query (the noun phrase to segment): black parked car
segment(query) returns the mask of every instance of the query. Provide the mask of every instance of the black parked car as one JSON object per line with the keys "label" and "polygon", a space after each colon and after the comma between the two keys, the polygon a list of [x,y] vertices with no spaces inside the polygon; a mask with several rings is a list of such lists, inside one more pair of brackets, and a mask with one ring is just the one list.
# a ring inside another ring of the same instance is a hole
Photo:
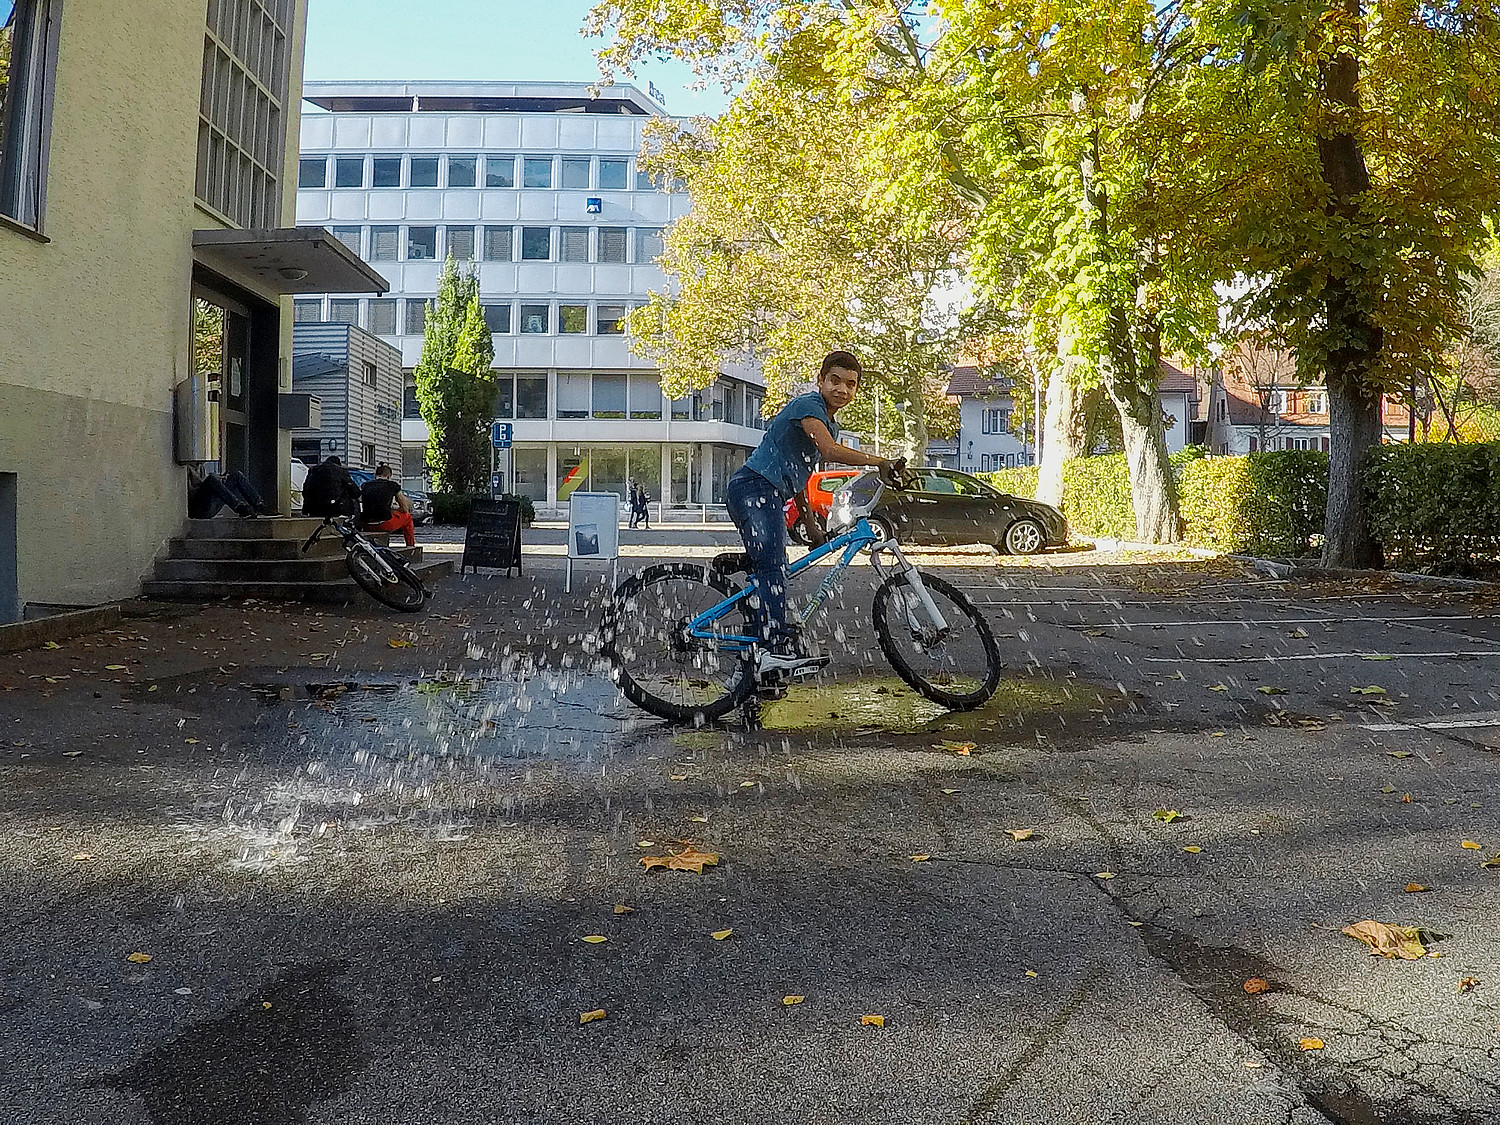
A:
{"label": "black parked car", "polygon": [[[887,488],[870,521],[886,527],[902,543],[935,546],[989,544],[1002,553],[1031,554],[1046,548],[1067,545],[1069,527],[1061,513],[1050,505],[1002,493],[972,475],[941,468],[915,468],[907,470],[908,488],[899,490]],[[813,507],[826,516],[836,489],[862,470],[827,470],[814,475],[808,486]]]}

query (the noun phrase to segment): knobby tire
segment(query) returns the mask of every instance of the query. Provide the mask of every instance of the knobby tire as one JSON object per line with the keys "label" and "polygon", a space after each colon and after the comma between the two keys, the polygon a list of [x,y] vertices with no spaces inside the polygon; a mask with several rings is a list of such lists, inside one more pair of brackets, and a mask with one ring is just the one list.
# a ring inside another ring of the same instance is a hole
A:
{"label": "knobby tire", "polygon": [[986,667],[957,669],[979,680],[979,686],[967,692],[946,691],[944,684],[927,678],[907,661],[905,654],[894,641],[893,629],[900,629],[909,637],[910,630],[901,611],[893,605],[897,591],[906,586],[906,579],[901,573],[888,578],[876,592],[873,608],[874,622],[880,646],[888,661],[903,681],[924,697],[953,711],[967,711],[981,706],[993,695],[999,684],[1001,665],[997,643],[987,621],[969,599],[960,591],[942,579],[925,572],[919,572],[924,585],[951,627],[961,616],[980,638]]}

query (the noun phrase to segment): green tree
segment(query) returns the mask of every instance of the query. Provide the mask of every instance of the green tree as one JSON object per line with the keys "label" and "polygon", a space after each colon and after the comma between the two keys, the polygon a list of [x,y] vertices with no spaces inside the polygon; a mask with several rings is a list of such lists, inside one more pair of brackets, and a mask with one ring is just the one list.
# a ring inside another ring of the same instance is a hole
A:
{"label": "green tree", "polygon": [[490,464],[489,427],[493,420],[497,390],[493,372],[493,342],[480,305],[477,273],[471,264],[458,264],[450,255],[441,271],[437,299],[428,306],[421,359],[414,370],[419,408],[428,429],[427,462],[439,491],[463,492],[488,490]]}

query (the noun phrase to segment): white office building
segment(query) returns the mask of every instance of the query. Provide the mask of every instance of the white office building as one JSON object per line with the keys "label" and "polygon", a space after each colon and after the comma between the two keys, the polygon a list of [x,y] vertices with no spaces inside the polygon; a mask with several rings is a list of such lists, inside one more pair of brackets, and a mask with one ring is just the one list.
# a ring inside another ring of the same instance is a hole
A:
{"label": "white office building", "polygon": [[[424,316],[446,256],[476,261],[485,315],[493,334],[499,393],[497,418],[514,422],[514,447],[500,462],[504,488],[530,496],[541,510],[558,508],[574,490],[621,492],[633,478],[668,508],[722,503],[725,481],[760,439],[763,384],[754,371],[726,369],[713,385],[683,400],[665,399],[655,370],[630,352],[622,318],[667,281],[657,262],[664,227],[690,207],[687,195],[653,186],[636,165],[645,124],[664,108],[631,85],[610,86],[592,94],[585,84],[498,83],[306,82],[296,222],[325,227],[390,281],[389,295],[338,295],[295,302],[297,320],[354,323],[399,347],[407,371],[420,359]],[[403,428],[403,476],[420,477],[427,432],[408,389]]]}

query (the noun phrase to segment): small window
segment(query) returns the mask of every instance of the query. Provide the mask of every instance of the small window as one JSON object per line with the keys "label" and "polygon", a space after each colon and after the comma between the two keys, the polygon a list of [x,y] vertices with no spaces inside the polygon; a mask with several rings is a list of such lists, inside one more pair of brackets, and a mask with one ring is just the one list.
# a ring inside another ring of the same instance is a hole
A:
{"label": "small window", "polygon": [[474,258],[475,250],[475,231],[473,227],[448,227],[446,231],[447,245],[447,255],[461,261],[466,261]]}
{"label": "small window", "polygon": [[335,162],[335,187],[342,188],[360,188],[364,186],[364,157],[336,157]]}
{"label": "small window", "polygon": [[366,442],[361,444],[361,457],[363,466],[373,469],[376,464],[376,453],[375,444]]}
{"label": "small window", "polygon": [[407,298],[405,302],[405,334],[410,335],[420,335],[424,334],[425,324],[426,302],[415,298]]}
{"label": "small window", "polygon": [[587,189],[590,185],[590,158],[564,157],[561,162],[562,167],[561,186],[565,189]]}
{"label": "small window", "polygon": [[370,231],[370,261],[394,261],[398,259],[399,237],[399,228],[395,226],[371,226]]}
{"label": "small window", "polygon": [[409,186],[413,188],[438,187],[438,169],[439,161],[437,157],[412,157],[410,159]]}
{"label": "small window", "polygon": [[362,228],[358,226],[336,226],[331,229],[334,237],[357,255],[361,253],[361,236]]}
{"label": "small window", "polygon": [[376,387],[378,382],[376,365],[372,362],[366,361],[362,361],[361,366],[362,378],[365,385],[369,387]]}
{"label": "small window", "polygon": [[483,240],[484,258],[488,261],[513,261],[513,229],[509,227],[485,226]]}
{"label": "small window", "polygon": [[512,304],[508,303],[486,304],[482,306],[483,315],[487,327],[492,334],[507,334],[511,332],[512,310]]}
{"label": "small window", "polygon": [[691,420],[693,399],[690,395],[689,397],[673,400],[670,407],[670,416],[672,420]]}
{"label": "small window", "polygon": [[525,334],[547,334],[550,330],[550,306],[546,304],[522,304],[520,308],[521,332]]}
{"label": "small window", "polygon": [[369,331],[377,335],[392,336],[396,334],[396,301],[392,299],[371,299],[368,304],[368,317]]}
{"label": "small window", "polygon": [[515,407],[514,396],[515,391],[514,380],[510,375],[497,373],[496,380],[496,394],[495,417],[499,419],[514,418]]}
{"label": "small window", "polygon": [[403,404],[403,417],[409,419],[417,419],[421,417],[420,405],[417,396],[415,384],[407,384],[404,389]]}
{"label": "small window", "polygon": [[636,231],[637,243],[636,262],[641,264],[653,262],[663,254],[664,248],[661,228],[643,228]]}
{"label": "small window", "polygon": [[589,416],[591,404],[591,376],[586,373],[559,372],[556,380],[557,398],[557,418],[562,419],[583,419]]}
{"label": "small window", "polygon": [[662,415],[662,396],[658,375],[654,373],[638,373],[629,375],[629,416],[633,419],[660,419]]}
{"label": "small window", "polygon": [[551,227],[523,227],[521,234],[521,260],[526,261],[545,261],[551,259]]}
{"label": "small window", "polygon": [[320,321],[322,317],[322,299],[298,299],[293,302],[294,323],[307,323]]}
{"label": "small window", "polygon": [[330,300],[329,322],[339,323],[357,326],[359,321],[359,299],[335,298]]}
{"label": "small window", "polygon": [[528,157],[523,159],[523,186],[527,188],[551,188],[553,162],[550,157],[535,158]]}
{"label": "small window", "polygon": [[593,381],[593,417],[598,418],[626,418],[627,375],[595,374]]}
{"label": "small window", "polygon": [[[5,65],[0,65],[0,213],[32,228],[40,228],[44,204],[54,79],[54,61],[58,45],[60,0],[21,0],[11,3],[0,3],[0,43],[4,44]],[[199,128],[200,181],[204,174],[201,166],[207,134]]]}
{"label": "small window", "polygon": [[597,334],[623,334],[625,317],[627,313],[627,306],[618,304],[602,304],[598,307],[597,316]]}
{"label": "small window", "polygon": [[645,170],[638,167],[635,179],[635,191],[652,191],[657,190],[660,180]]}
{"label": "small window", "polygon": [[598,187],[602,190],[622,190],[626,188],[628,183],[628,160],[601,158],[599,162],[599,180]]}
{"label": "small window", "polygon": [[560,306],[559,313],[560,332],[566,334],[583,334],[588,332],[588,309],[587,305],[565,304]]}
{"label": "small window", "polygon": [[400,157],[381,157],[377,156],[372,159],[372,186],[376,188],[397,188],[401,186],[401,167],[402,161]]}
{"label": "small window", "polygon": [[298,188],[324,188],[327,184],[327,158],[323,156],[300,158],[298,169]]}
{"label": "small window", "polygon": [[437,238],[437,228],[433,226],[416,226],[407,228],[406,256],[407,260],[429,260],[436,258]]}
{"label": "small window", "polygon": [[515,156],[510,154],[492,154],[485,157],[485,187],[490,188],[513,188],[515,184]]}
{"label": "small window", "polygon": [[561,227],[559,234],[560,261],[580,263],[588,261],[589,227]]}
{"label": "small window", "polygon": [[598,231],[598,261],[602,263],[624,263],[627,259],[628,231],[624,228],[609,228],[601,227]]}
{"label": "small window", "polygon": [[543,375],[517,375],[515,383],[515,418],[520,419],[542,419],[548,417],[548,394],[547,377]]}
{"label": "small window", "polygon": [[448,177],[447,184],[449,188],[472,188],[477,186],[477,169],[478,159],[474,156],[448,156]]}

